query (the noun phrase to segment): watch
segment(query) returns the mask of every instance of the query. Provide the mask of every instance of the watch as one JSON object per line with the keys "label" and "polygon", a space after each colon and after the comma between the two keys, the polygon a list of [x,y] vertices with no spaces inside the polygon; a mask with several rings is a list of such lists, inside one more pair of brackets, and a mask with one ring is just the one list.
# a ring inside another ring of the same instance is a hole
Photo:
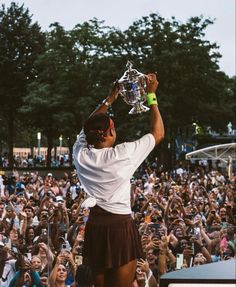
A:
{"label": "watch", "polygon": [[104,99],[102,102],[102,104],[106,105],[108,108],[110,105],[110,103],[106,100],[108,99]]}

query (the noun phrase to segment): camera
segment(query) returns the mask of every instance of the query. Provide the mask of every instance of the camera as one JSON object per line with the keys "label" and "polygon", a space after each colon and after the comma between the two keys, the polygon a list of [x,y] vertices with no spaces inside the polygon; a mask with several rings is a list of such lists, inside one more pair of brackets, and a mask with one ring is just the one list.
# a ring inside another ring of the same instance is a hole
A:
{"label": "camera", "polygon": [[66,243],[62,243],[61,247],[61,251],[64,252],[70,252],[71,248],[69,242],[64,242]]}
{"label": "camera", "polygon": [[64,249],[64,251],[67,247],[67,245],[66,244],[62,244],[62,249]]}

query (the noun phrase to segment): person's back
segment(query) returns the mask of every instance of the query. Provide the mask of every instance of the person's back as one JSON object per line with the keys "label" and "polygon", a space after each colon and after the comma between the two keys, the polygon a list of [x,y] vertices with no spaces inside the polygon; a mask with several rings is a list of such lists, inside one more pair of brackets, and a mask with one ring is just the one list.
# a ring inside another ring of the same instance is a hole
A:
{"label": "person's back", "polygon": [[119,91],[116,86],[112,92],[94,112],[85,123],[83,128],[74,146],[73,153],[74,162],[81,183],[90,198],[86,202],[92,205],[87,205],[90,209],[89,219],[86,224],[84,247],[83,255],[92,271],[95,287],[102,287],[106,286],[119,287],[131,287],[134,277],[137,262],[137,258],[143,258],[143,253],[140,238],[138,231],[131,215],[131,190],[130,179],[135,171],[153,149],[164,137],[164,129],[162,119],[157,106],[157,102],[155,93],[158,83],[154,74],[150,74],[147,78],[147,101],[151,111],[151,127],[150,132],[137,140],[133,142],[125,142],[114,147],[116,139],[116,132],[113,120],[106,114],[108,108],[114,101],[117,97]]}
{"label": "person's back", "polygon": [[[147,134],[140,139],[134,142],[127,142],[117,145],[114,147],[110,147],[99,149],[92,147],[88,149],[86,144],[78,150],[79,155],[77,160],[75,160],[75,165],[78,171],[81,182],[85,189],[91,196],[95,197],[99,206],[110,212],[118,214],[126,214],[131,213],[130,202],[130,194],[126,191],[130,189],[130,179],[134,172],[154,147],[155,143],[152,134]],[[83,133],[79,136],[84,137]],[[79,137],[78,141],[82,141]],[[94,184],[99,182],[99,184]]]}

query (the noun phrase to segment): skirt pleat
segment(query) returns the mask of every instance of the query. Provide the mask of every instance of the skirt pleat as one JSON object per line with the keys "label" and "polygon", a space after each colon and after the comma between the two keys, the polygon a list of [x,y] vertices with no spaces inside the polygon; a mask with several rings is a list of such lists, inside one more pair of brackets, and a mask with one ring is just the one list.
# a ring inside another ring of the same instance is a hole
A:
{"label": "skirt pleat", "polygon": [[131,216],[132,215],[122,215],[109,213],[96,205],[90,212],[89,218],[86,224],[85,233],[85,238],[83,256],[90,266],[94,268],[105,269],[119,267],[137,258],[143,258],[143,253],[139,234],[136,226]]}

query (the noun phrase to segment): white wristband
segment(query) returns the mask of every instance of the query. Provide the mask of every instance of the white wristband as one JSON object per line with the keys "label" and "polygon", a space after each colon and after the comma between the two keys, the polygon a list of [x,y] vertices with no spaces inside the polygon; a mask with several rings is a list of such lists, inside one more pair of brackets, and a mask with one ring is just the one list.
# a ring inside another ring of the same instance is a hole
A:
{"label": "white wristband", "polygon": [[109,103],[105,98],[102,102],[102,104],[106,105],[108,107],[111,105]]}

